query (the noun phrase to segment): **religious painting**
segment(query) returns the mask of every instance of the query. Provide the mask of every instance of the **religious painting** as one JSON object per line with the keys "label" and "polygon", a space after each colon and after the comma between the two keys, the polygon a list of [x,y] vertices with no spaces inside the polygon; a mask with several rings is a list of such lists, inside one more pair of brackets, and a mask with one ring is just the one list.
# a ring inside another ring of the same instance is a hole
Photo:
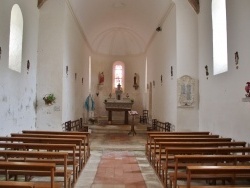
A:
{"label": "religious painting", "polygon": [[194,107],[194,96],[195,80],[189,76],[185,75],[178,79],[178,106],[181,107]]}

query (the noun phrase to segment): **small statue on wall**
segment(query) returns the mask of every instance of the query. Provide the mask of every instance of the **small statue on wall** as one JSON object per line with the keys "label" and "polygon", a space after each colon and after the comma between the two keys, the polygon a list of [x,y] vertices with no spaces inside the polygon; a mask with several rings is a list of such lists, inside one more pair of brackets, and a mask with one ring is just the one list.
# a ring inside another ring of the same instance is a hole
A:
{"label": "small statue on wall", "polygon": [[235,59],[236,69],[240,68],[239,67],[238,65],[239,61],[239,55],[237,50],[235,53]]}
{"label": "small statue on wall", "polygon": [[138,76],[135,72],[134,77],[134,82],[133,86],[136,90],[139,86],[137,82],[139,81],[138,80]]}
{"label": "small statue on wall", "polygon": [[103,72],[99,72],[99,85],[103,85],[104,83],[104,73]]}

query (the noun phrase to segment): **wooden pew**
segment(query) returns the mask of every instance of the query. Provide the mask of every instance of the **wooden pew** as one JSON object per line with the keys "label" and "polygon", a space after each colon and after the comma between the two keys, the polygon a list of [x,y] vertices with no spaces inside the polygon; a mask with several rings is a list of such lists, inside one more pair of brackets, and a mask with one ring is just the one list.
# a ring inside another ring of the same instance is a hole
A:
{"label": "wooden pew", "polygon": [[29,182],[13,181],[0,181],[0,188],[35,188],[35,183],[33,182]]}
{"label": "wooden pew", "polygon": [[[59,170],[55,170],[55,176],[62,176],[64,179],[64,188],[71,187],[71,169],[70,171],[67,167],[68,152],[47,152],[41,151],[43,152],[37,151],[24,151],[4,150],[0,150],[0,156],[2,156],[3,157],[5,161],[25,162],[37,162],[54,163],[59,166],[62,165],[63,167],[63,171]],[[11,173],[11,175],[19,175],[23,173],[17,172]]]}
{"label": "wooden pew", "polygon": [[40,151],[45,151],[64,152],[69,152],[73,153],[72,157],[67,159],[67,164],[73,167],[73,183],[77,182],[76,181],[77,176],[79,168],[78,167],[80,162],[77,162],[76,157],[76,145],[74,144],[52,144],[34,143],[1,143],[0,141],[0,148],[2,148],[6,150],[16,150],[31,151],[35,150]]}
{"label": "wooden pew", "polygon": [[[150,147],[152,142],[151,138],[151,135],[167,135],[165,136],[172,135],[184,135],[184,137],[188,135],[210,135],[210,132],[196,132],[198,131],[190,132],[168,132],[152,131],[147,131],[147,141],[145,150],[146,156],[148,152],[150,155],[150,151],[149,153],[147,146],[149,145]],[[149,156],[148,158],[150,158]]]}
{"label": "wooden pew", "polygon": [[[0,161],[0,169],[2,170],[6,170],[7,172],[10,170],[18,170],[23,171],[30,172],[30,176],[31,174],[32,176],[33,172],[38,171],[47,172],[49,175],[50,173],[50,181],[48,185],[45,187],[48,187],[55,188],[54,175],[54,174],[56,167],[55,163],[45,163],[27,162],[12,162]],[[6,179],[8,179],[8,174],[6,174]],[[46,185],[45,183],[44,185]]]}
{"label": "wooden pew", "polygon": [[86,164],[88,156],[87,156],[88,151],[86,151],[87,149],[87,147],[85,147],[87,142],[86,139],[87,141],[87,136],[85,135],[70,135],[64,134],[60,135],[52,134],[40,134],[24,133],[26,134],[18,133],[11,133],[11,137],[24,137],[41,138],[59,138],[63,139],[67,138],[68,139],[82,139],[82,144],[81,148],[82,146],[84,164]]}
{"label": "wooden pew", "polygon": [[[175,155],[174,157],[174,161],[175,165],[174,172],[169,173],[170,185],[171,188],[172,186],[172,181],[173,183],[175,188],[177,185],[177,180],[183,179],[181,180],[183,180],[187,179],[187,173],[178,170],[183,169],[184,165],[186,167],[190,165],[196,165],[194,166],[205,165],[216,165],[220,164],[231,165],[241,165],[250,162],[250,155]],[[204,176],[198,176],[200,175],[194,177],[197,179],[215,179],[218,177]],[[228,176],[224,177],[228,179]]]}
{"label": "wooden pew", "polygon": [[75,144],[79,149],[78,148],[78,153],[75,154],[78,155],[79,159],[80,169],[82,169],[83,165],[83,161],[84,157],[82,153],[82,139],[71,139],[63,138],[65,139],[55,138],[48,138],[30,137],[0,137],[0,142],[5,142],[28,143],[42,143],[47,144],[45,143],[56,144]]}
{"label": "wooden pew", "polygon": [[159,167],[162,167],[161,162],[166,160],[165,149],[167,147],[183,147],[187,148],[194,147],[244,147],[246,146],[246,142],[195,142],[189,141],[191,142],[158,142],[157,144],[159,145],[159,149],[154,149],[154,152],[152,152],[152,159],[151,163],[152,165],[156,170],[157,174],[161,177],[160,171]]}
{"label": "wooden pew", "polygon": [[[209,147],[211,148],[203,147],[198,147],[194,148],[192,147],[188,148],[180,147],[166,147],[165,150],[166,159],[165,163],[162,164],[162,176],[161,178],[163,183],[166,185],[167,181],[167,177],[169,170],[169,169],[173,169],[175,168],[175,164],[173,160],[174,159],[174,155],[192,155],[196,154],[207,155],[245,155],[245,154],[250,152],[250,147],[229,147],[225,148],[217,147]],[[180,166],[182,165],[178,165],[178,168],[186,168],[186,165]]]}
{"label": "wooden pew", "polygon": [[202,175],[202,174],[206,176],[213,175],[211,176],[216,175],[218,179],[219,178],[222,177],[222,179],[225,175],[226,174],[230,177],[232,178],[232,184],[235,184],[235,178],[236,180],[238,175],[242,175],[247,179],[249,180],[250,176],[250,166],[238,166],[232,165],[234,166],[187,166],[187,188],[190,188],[192,177],[195,175]]}
{"label": "wooden pew", "polygon": [[22,133],[38,134],[46,134],[61,135],[86,135],[87,138],[86,139],[87,151],[86,149],[88,158],[90,157],[90,144],[89,139],[90,133],[88,132],[71,131],[65,131],[67,132],[59,131],[53,131],[37,130],[23,130]]}
{"label": "wooden pew", "polygon": [[184,135],[186,134],[177,135],[179,134],[150,134],[147,138],[147,142],[145,146],[145,153],[149,161],[150,159],[151,161],[151,156],[150,152],[152,148],[153,149],[155,145],[153,143],[154,138],[219,138],[219,135],[208,135],[200,134],[202,135],[194,134],[195,135],[188,134]]}
{"label": "wooden pew", "polygon": [[[154,146],[152,151],[150,148],[151,154],[149,155],[153,157],[150,160],[150,161],[154,167],[155,166],[157,169],[158,171],[158,166],[160,165],[161,161],[162,160],[166,160],[162,156],[163,153],[165,153],[165,147],[160,147],[161,144],[159,143],[170,142],[179,142],[183,143],[198,142],[224,142],[222,143],[230,142],[231,144],[231,138],[161,138],[155,137],[157,138],[153,138],[153,140]],[[159,152],[159,156],[158,158],[156,157]],[[157,149],[158,148],[160,149]]]}

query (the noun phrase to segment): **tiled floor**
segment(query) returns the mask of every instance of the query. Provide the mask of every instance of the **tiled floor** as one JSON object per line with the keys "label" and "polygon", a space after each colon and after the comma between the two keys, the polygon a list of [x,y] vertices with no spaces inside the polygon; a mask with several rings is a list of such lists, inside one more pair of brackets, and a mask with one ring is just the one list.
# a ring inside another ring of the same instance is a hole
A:
{"label": "tiled floor", "polygon": [[130,125],[122,125],[98,126],[94,125],[89,127],[92,132],[90,137],[91,147],[91,156],[79,177],[77,182],[74,188],[162,188],[161,183],[148,162],[145,156],[145,151],[144,151],[146,140],[146,135],[145,133],[146,129],[145,125],[136,125],[135,128],[138,133],[134,136],[126,134],[130,131]]}

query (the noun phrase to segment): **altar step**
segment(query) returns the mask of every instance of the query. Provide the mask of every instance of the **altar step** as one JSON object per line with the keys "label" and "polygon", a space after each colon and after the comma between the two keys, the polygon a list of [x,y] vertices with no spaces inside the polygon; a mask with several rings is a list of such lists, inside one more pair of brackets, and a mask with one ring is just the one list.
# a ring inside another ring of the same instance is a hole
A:
{"label": "altar step", "polygon": [[[89,125],[88,127],[90,132],[98,134],[99,133],[103,134],[108,133],[128,133],[130,131],[131,127],[131,125],[115,124],[117,125],[112,124],[114,125]],[[136,124],[135,126],[135,130],[137,134],[146,133],[147,129],[147,126],[142,124]]]}

